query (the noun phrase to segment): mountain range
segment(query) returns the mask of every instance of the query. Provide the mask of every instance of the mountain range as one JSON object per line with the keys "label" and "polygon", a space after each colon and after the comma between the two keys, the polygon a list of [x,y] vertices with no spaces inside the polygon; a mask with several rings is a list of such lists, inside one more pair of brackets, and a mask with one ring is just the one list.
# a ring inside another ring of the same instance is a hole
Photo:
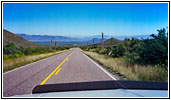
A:
{"label": "mountain range", "polygon": [[[93,43],[93,38],[94,38],[94,43],[98,43],[101,42],[101,39],[99,38],[91,37],[78,38],[72,37],[62,36],[58,36],[42,35],[30,35],[18,33],[16,34],[22,37],[27,40],[37,44],[43,44],[47,45],[50,44],[50,43],[53,38],[53,41],[57,41],[58,44],[76,44],[83,45],[88,43],[86,42],[90,43]],[[106,39],[107,38],[103,39],[106,40]]]}
{"label": "mountain range", "polygon": [[[57,41],[57,44],[73,44],[84,45],[88,43],[91,44],[93,43],[93,39],[94,39],[94,43],[100,43],[101,41],[101,35],[90,36],[78,38],[78,37],[61,36],[43,35],[29,35],[21,33],[15,33],[18,35],[29,41],[33,42],[33,43],[46,45],[50,44],[51,39],[53,39],[53,43],[55,41]],[[126,38],[135,38],[140,39],[145,38],[143,39],[147,38],[151,38],[150,37],[149,35],[141,35],[125,36],[110,36],[104,35],[104,40],[106,40],[112,38],[110,37],[115,38],[122,41]]]}

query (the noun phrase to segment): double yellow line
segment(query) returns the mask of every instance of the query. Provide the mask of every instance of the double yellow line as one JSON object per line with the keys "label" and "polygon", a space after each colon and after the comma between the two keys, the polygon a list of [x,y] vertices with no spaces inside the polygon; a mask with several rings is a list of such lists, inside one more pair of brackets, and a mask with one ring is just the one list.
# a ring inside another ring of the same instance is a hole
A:
{"label": "double yellow line", "polygon": [[[43,85],[55,73],[56,76],[60,72],[61,68],[60,68],[62,64],[64,64],[64,62],[68,60],[69,57],[74,53],[74,51],[68,55],[67,57],[62,61],[62,63],[60,63],[61,64],[56,67],[56,69],[53,70],[53,72],[51,74],[49,74],[49,76],[45,78],[45,79],[41,82],[40,86],[36,89],[36,90],[33,91],[37,91],[37,89],[39,89],[41,85]],[[32,92],[30,94],[32,94]],[[55,72],[56,72],[56,73]]]}
{"label": "double yellow line", "polygon": [[[61,67],[62,64],[64,64],[65,61],[67,61],[69,57],[75,52],[74,51],[70,54],[62,61],[62,63],[60,63],[60,65],[58,65],[58,67],[56,67],[56,69],[53,70],[53,72],[51,74],[50,73],[48,77],[46,77],[44,81],[42,81],[40,85],[43,85],[55,73],[56,76],[59,72],[62,69],[60,67]],[[59,68],[60,68],[60,69]],[[59,69],[59,70],[58,70]],[[56,72],[56,73],[55,72]]]}

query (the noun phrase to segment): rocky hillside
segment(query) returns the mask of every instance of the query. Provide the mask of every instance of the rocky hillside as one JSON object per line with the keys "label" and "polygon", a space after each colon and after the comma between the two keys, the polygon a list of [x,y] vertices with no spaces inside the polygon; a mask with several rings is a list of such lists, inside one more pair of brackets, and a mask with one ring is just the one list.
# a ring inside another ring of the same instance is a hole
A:
{"label": "rocky hillside", "polygon": [[33,43],[26,40],[20,36],[17,35],[12,33],[13,32],[11,32],[7,30],[3,29],[3,45],[7,45],[9,43],[13,43],[17,46],[16,47],[31,48],[39,47],[39,45]]}

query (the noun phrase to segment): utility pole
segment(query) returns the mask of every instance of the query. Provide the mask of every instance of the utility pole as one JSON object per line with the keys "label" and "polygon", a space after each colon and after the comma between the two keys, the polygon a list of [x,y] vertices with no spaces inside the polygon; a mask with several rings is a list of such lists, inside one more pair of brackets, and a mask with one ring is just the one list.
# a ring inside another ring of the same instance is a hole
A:
{"label": "utility pole", "polygon": [[104,39],[104,35],[102,31],[102,48],[104,45],[103,41]]}
{"label": "utility pole", "polygon": [[112,45],[112,41],[113,37],[111,35],[111,47]]}
{"label": "utility pole", "polygon": [[53,44],[53,39],[51,39],[51,49],[54,49],[52,48]]}
{"label": "utility pole", "polygon": [[89,43],[87,41],[88,47],[89,49]]}
{"label": "utility pole", "polygon": [[55,41],[55,51],[56,49],[57,41]]}

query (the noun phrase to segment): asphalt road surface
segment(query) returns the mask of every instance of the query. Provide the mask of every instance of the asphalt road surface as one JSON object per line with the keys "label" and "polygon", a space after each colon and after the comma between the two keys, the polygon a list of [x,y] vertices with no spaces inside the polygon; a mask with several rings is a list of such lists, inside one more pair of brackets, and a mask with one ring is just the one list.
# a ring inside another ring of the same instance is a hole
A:
{"label": "asphalt road surface", "polygon": [[50,84],[63,83],[83,82],[99,81],[112,80],[116,80],[116,78],[96,63],[91,59],[81,52],[78,48],[75,48],[71,50],[67,52],[66,52],[50,57],[44,59],[21,67],[5,73],[3,75],[3,96],[6,97],[10,96],[26,94],[30,94],[33,88],[38,85]]}

